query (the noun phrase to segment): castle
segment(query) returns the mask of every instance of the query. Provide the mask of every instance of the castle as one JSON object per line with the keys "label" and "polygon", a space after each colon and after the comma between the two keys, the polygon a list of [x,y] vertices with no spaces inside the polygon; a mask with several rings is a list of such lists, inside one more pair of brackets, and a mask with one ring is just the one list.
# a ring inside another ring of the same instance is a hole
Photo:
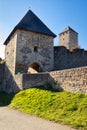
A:
{"label": "castle", "polygon": [[[49,75],[45,72],[50,72],[52,75],[51,71],[55,71],[67,69],[71,68],[75,68],[85,66],[87,66],[87,51],[83,51],[85,50],[79,48],[78,41],[78,33],[68,26],[64,31],[59,34],[59,46],[54,47],[53,43],[56,36],[31,10],[29,10],[25,16],[23,18],[15,27],[10,34],[4,43],[5,46],[6,44],[5,57],[4,77],[3,83],[5,87],[1,88],[4,91],[11,92],[15,92],[29,87],[34,86],[34,82],[37,85],[42,84],[49,81],[53,81],[53,79],[50,75],[50,77],[48,80]],[[37,74],[32,74],[32,73],[36,73]]]}

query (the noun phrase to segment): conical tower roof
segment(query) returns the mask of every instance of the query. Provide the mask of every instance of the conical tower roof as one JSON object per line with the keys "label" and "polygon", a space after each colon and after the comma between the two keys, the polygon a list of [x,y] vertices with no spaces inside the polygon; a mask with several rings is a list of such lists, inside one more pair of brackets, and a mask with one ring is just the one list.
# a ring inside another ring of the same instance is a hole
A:
{"label": "conical tower roof", "polygon": [[41,33],[53,36],[54,38],[56,35],[42,22],[30,9],[27,13],[19,23],[16,27],[17,28],[24,29],[30,31]]}
{"label": "conical tower roof", "polygon": [[10,37],[14,32],[15,29],[21,29],[25,30],[39,33],[52,36],[55,37],[57,36],[42,22],[31,10],[29,10],[19,23],[18,23],[11,33],[7,39],[4,44],[7,44],[7,42],[10,38]]}

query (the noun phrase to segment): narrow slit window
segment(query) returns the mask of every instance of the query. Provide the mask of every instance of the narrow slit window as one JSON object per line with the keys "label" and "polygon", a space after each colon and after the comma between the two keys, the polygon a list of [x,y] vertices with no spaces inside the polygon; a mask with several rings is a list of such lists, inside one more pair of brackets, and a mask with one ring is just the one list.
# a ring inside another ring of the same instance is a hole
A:
{"label": "narrow slit window", "polygon": [[38,52],[38,47],[36,45],[34,48],[34,52]]}

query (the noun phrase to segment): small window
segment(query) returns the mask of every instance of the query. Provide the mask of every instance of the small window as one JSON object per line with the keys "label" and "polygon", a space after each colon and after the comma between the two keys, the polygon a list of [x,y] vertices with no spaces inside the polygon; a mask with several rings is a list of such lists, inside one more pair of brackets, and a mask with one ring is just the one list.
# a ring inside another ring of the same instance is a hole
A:
{"label": "small window", "polygon": [[34,48],[34,52],[38,52],[38,47],[36,45]]}
{"label": "small window", "polygon": [[9,53],[10,52],[7,52],[7,56]]}

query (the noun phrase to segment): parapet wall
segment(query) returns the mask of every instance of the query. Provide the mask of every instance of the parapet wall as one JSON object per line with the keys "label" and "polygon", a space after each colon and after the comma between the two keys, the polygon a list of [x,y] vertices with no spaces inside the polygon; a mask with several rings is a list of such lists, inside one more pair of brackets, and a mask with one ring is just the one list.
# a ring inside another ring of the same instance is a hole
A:
{"label": "parapet wall", "polygon": [[[15,75],[15,77],[16,85],[18,86],[19,90],[26,89],[31,87],[38,86],[45,84],[47,82],[48,82],[49,77],[48,79],[49,75],[49,73],[40,73],[38,74],[25,74]],[[16,91],[15,89],[14,91]],[[16,88],[17,88],[18,87],[16,87]]]}
{"label": "parapet wall", "polygon": [[87,93],[87,67],[83,67],[79,68],[76,68],[64,70],[58,71],[54,71],[49,73],[33,74],[23,74],[17,75],[16,74],[15,79],[17,87],[14,88],[15,88],[14,91],[15,93],[16,89],[18,86],[19,90],[20,90],[29,88],[35,86],[44,85],[48,84],[48,88],[49,86],[50,88],[49,84],[50,85],[55,89],[63,90],[67,91],[76,92]]}
{"label": "parapet wall", "polygon": [[82,67],[70,69],[62,70],[58,71],[54,71],[47,73],[31,74],[17,74],[13,76],[9,76],[11,77],[7,79],[9,80],[4,81],[7,83],[4,90],[9,93],[14,92],[15,92],[25,89],[36,86],[44,85],[47,89],[48,86],[48,88],[52,87],[54,89],[69,91],[74,92],[78,92],[87,94],[87,65],[86,67]]}
{"label": "parapet wall", "polygon": [[87,51],[83,49],[76,49],[73,51],[72,52],[67,49],[66,48],[62,46],[57,46],[59,47],[54,47],[54,70],[61,70],[65,69],[74,68],[78,67],[87,66]]}
{"label": "parapet wall", "polygon": [[53,87],[56,88],[57,88],[68,91],[75,92],[87,93],[87,67],[84,67],[80,68],[76,68],[64,70],[58,71],[54,71],[49,73],[50,77],[52,78],[54,83]]}

